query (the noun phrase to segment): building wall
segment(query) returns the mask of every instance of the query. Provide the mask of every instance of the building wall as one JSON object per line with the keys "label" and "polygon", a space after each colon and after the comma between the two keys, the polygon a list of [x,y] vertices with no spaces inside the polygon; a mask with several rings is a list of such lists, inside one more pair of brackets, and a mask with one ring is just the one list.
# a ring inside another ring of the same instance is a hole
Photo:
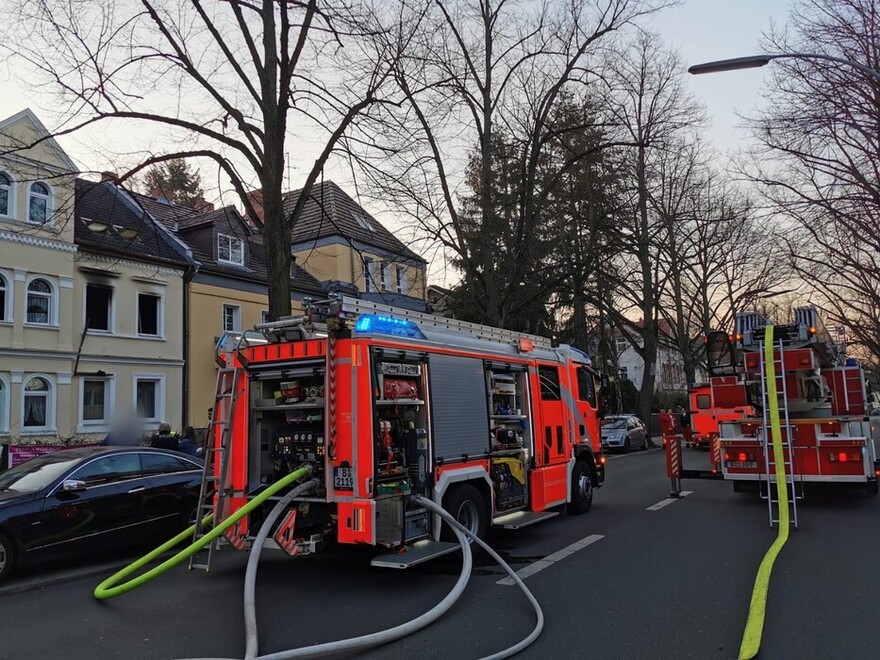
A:
{"label": "building wall", "polygon": [[426,290],[426,276],[424,264],[415,265],[393,255],[367,249],[357,250],[347,245],[336,243],[330,243],[321,246],[293,252],[296,262],[320,281],[335,280],[354,284],[362,291],[368,290],[364,259],[371,259],[376,265],[375,290],[382,290],[382,283],[380,275],[379,265],[384,262],[390,270],[390,290],[396,293],[398,285],[397,265],[405,268],[404,289],[400,293],[425,300]]}
{"label": "building wall", "polygon": [[[70,321],[74,316],[75,260],[77,249],[73,242],[73,207],[74,175],[69,166],[69,160],[48,141],[31,148],[17,150],[0,158],[0,170],[12,180],[11,205],[6,215],[0,216],[0,275],[2,279],[4,302],[0,319],[0,442],[56,441],[76,437],[76,431],[71,412],[73,362],[76,348],[75,334]],[[23,388],[36,377],[48,384],[48,414],[42,425],[23,428],[24,400]],[[29,144],[39,137],[36,126],[28,116],[22,115],[16,123],[5,125],[0,134],[0,150]],[[28,190],[31,183],[40,181],[46,184],[50,191],[48,221],[43,225],[28,223]],[[47,322],[28,320],[28,288],[35,279],[43,279],[49,286]]]}
{"label": "building wall", "polygon": [[[81,251],[78,255],[74,295],[75,341],[81,348],[74,381],[75,398],[71,403],[78,432],[96,434],[102,438],[116,419],[137,416],[137,381],[150,381],[156,395],[154,414],[141,421],[142,431],[152,433],[163,420],[179,430],[183,420],[183,403],[182,398],[184,357],[183,346],[183,305],[184,293],[183,270],[90,254]],[[89,284],[100,285],[112,289],[109,330],[105,331],[92,328],[83,334],[87,315],[86,300]],[[105,381],[111,403],[104,420],[85,420],[82,416],[84,380],[102,380],[101,373],[107,374]],[[157,335],[140,331],[138,325],[138,305],[139,293],[158,298]]]}

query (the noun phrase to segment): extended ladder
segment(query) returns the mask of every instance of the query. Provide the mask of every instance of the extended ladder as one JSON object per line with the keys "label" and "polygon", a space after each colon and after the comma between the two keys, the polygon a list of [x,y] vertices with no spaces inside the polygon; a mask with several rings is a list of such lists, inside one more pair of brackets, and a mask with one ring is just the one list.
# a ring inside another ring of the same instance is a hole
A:
{"label": "extended ladder", "polygon": [[374,302],[342,295],[340,299],[318,304],[327,305],[328,311],[333,312],[345,318],[354,319],[365,313],[377,313],[415,321],[422,329],[430,329],[442,332],[453,332],[472,336],[479,339],[514,344],[522,340],[529,340],[537,348],[549,349],[553,348],[552,340],[545,337],[460,320]]}
{"label": "extended ladder", "polygon": [[[798,526],[797,507],[797,499],[803,499],[803,482],[801,477],[795,475],[792,438],[795,428],[791,423],[789,411],[787,386],[784,369],[783,341],[774,341],[774,360],[775,375],[781,382],[782,401],[780,426],[784,437],[784,467],[786,483],[789,490],[788,505],[790,509],[790,522],[796,530]],[[766,490],[761,489],[761,497],[767,499],[770,526],[780,523],[779,506],[779,493],[775,491],[777,465],[773,450],[769,411],[770,400],[768,391],[765,360],[762,341],[760,356],[763,409],[763,438],[762,447],[764,455],[765,474],[764,474]]]}
{"label": "extended ladder", "polygon": [[[209,513],[214,513],[213,524],[219,523],[226,515],[225,506],[229,488],[228,478],[229,452],[236,399],[238,395],[239,369],[227,366],[219,369],[217,376],[215,391],[215,401],[206,446],[203,473],[193,539],[193,543],[202,538],[210,531],[211,525],[202,525],[202,519]],[[218,548],[221,540],[219,537],[207,545],[207,558],[203,564],[197,561],[200,552],[190,556],[189,568],[200,568],[210,571],[214,551]]]}

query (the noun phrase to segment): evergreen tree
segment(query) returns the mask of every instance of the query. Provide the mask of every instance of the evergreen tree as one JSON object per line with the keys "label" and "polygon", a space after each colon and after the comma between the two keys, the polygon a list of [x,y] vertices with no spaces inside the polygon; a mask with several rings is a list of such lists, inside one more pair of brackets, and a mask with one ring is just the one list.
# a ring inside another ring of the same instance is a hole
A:
{"label": "evergreen tree", "polygon": [[144,177],[144,186],[148,195],[158,190],[167,199],[181,206],[195,208],[197,203],[203,200],[204,192],[201,185],[201,177],[198,170],[192,170],[184,158],[170,160],[150,169]]}

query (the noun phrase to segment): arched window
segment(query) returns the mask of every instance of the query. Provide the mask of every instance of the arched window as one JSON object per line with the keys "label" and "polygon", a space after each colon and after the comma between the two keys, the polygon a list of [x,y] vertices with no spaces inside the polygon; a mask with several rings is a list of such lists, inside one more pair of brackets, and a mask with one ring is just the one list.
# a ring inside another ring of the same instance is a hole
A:
{"label": "arched window", "polygon": [[49,220],[51,212],[51,193],[49,188],[46,184],[39,182],[35,182],[30,185],[29,193],[28,212],[28,222],[35,224],[44,224]]}
{"label": "arched window", "polygon": [[11,321],[11,313],[8,308],[12,298],[11,291],[7,279],[3,273],[0,273],[0,321]]}
{"label": "arched window", "polygon": [[7,174],[0,172],[0,216],[11,217],[13,213],[13,207],[14,195],[12,183],[12,179]]}
{"label": "arched window", "polygon": [[49,428],[52,424],[53,402],[51,382],[42,377],[36,376],[29,379],[24,385],[24,406],[22,418],[22,425],[24,429],[35,430]]}
{"label": "arched window", "polygon": [[41,278],[37,278],[28,283],[27,294],[27,300],[26,319],[27,323],[46,325],[50,325],[52,321],[52,315],[53,307],[52,303],[53,293],[52,287],[47,280]]}

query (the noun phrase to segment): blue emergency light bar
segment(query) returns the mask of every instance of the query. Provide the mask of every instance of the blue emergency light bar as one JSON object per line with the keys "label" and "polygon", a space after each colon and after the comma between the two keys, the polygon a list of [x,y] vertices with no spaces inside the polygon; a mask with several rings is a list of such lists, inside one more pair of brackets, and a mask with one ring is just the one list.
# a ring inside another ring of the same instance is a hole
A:
{"label": "blue emergency light bar", "polygon": [[356,332],[382,334],[419,339],[426,339],[419,327],[414,322],[404,319],[400,319],[372,314],[363,314],[358,318],[355,328]]}

